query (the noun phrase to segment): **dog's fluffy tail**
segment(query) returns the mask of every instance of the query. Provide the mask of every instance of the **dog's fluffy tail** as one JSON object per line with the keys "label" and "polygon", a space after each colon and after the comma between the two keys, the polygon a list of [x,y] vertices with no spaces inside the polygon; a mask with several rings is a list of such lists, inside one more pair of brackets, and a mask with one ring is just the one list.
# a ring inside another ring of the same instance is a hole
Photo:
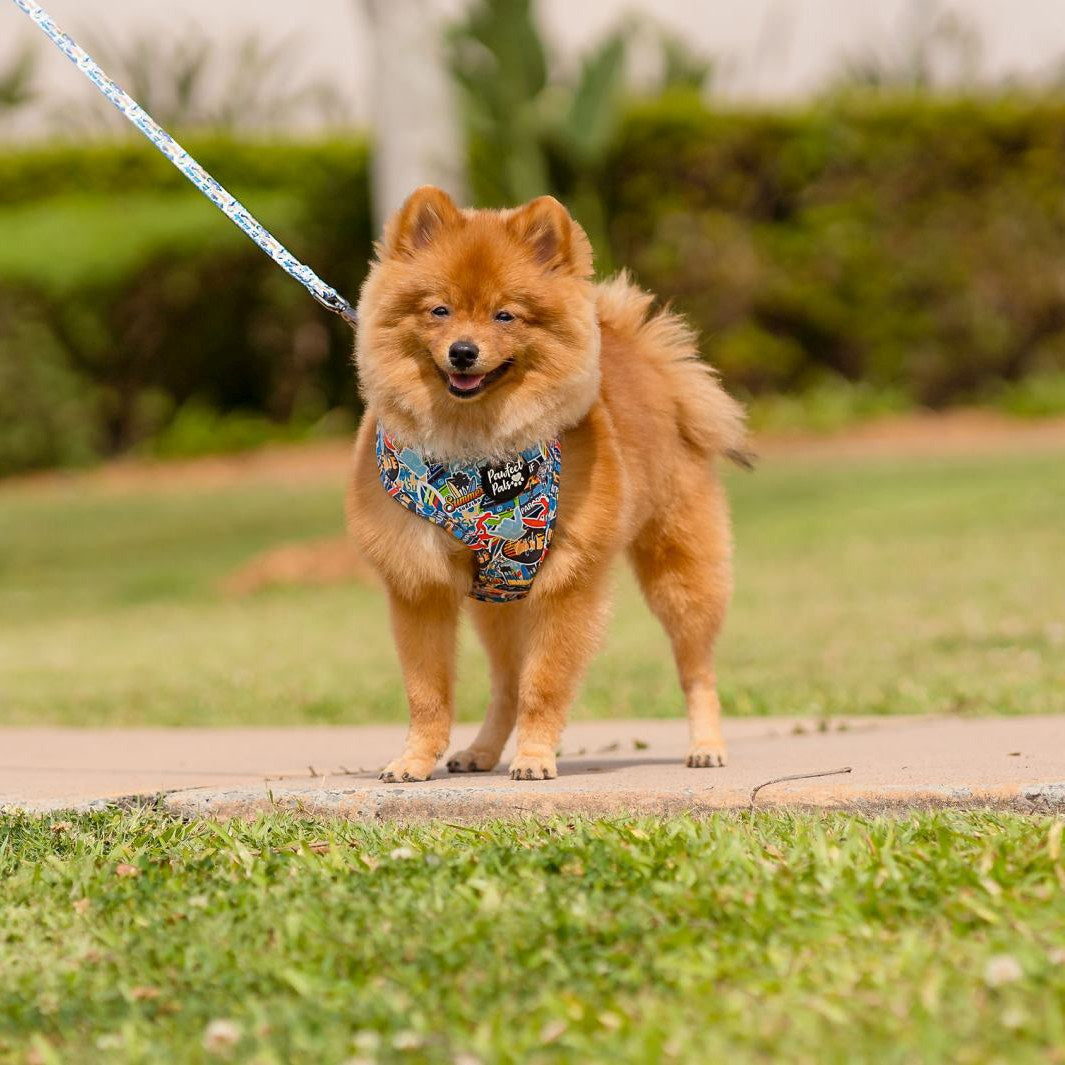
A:
{"label": "dog's fluffy tail", "polygon": [[724,390],[714,369],[700,357],[695,331],[682,317],[668,308],[652,310],[653,296],[637,287],[625,271],[599,286],[598,304],[601,320],[608,322],[622,334],[633,337],[642,352],[661,361],[662,370],[673,382],[672,392],[677,406],[678,426],[684,439],[692,448],[708,457],[719,454],[748,469],[753,467],[753,455],[750,451],[744,407]]}

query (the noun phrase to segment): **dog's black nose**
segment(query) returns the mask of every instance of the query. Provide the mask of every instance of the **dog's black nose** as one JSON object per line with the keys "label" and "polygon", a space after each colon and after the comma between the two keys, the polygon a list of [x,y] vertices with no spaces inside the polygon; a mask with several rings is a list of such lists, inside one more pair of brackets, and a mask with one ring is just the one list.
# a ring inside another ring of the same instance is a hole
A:
{"label": "dog's black nose", "polygon": [[475,363],[479,354],[479,347],[474,343],[467,340],[460,340],[451,344],[449,350],[449,361],[456,369],[463,370],[467,369]]}

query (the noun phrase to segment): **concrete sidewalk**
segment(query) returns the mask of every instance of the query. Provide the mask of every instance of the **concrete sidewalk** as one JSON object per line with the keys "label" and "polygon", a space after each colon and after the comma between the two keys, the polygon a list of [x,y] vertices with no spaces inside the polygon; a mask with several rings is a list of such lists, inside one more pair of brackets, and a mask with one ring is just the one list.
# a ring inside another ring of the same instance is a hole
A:
{"label": "concrete sidewalk", "polygon": [[[429,783],[385,786],[376,779],[380,767],[401,748],[403,727],[85,730],[0,728],[0,809],[50,810],[99,807],[134,796],[160,796],[158,802],[176,813],[191,815],[241,814],[278,807],[364,819],[440,817],[467,820],[487,816],[560,812],[665,812],[747,806],[753,787],[781,776],[853,767],[850,774],[776,783],[758,793],[758,805],[797,804],[829,807],[941,802],[1016,804],[1031,809],[1065,805],[1065,717],[1040,716],[978,719],[875,717],[834,720],[825,732],[815,722],[777,718],[732,719],[725,722],[732,764],[722,770],[684,768],[685,726],[681,720],[575,722],[566,732],[557,781],[513,782],[505,775],[506,758],[494,774],[450,775],[441,768]],[[465,744],[476,729],[469,725],[457,727],[453,750]]]}

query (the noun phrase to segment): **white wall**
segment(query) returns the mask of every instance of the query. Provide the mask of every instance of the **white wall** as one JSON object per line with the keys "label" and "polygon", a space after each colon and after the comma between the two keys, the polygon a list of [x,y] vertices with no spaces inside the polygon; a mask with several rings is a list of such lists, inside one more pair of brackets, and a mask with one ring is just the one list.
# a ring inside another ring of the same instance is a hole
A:
{"label": "white wall", "polygon": [[[540,10],[545,29],[570,55],[629,11],[650,12],[697,47],[724,58],[720,90],[740,98],[789,99],[815,90],[838,68],[844,55],[896,38],[914,0],[634,0],[541,0]],[[141,0],[45,0],[45,5],[70,33],[98,39],[117,38],[148,26],[161,33],[178,33],[189,24],[225,40],[253,28],[271,40],[297,34],[299,54],[296,66],[332,82],[349,102],[354,119],[365,122],[372,98],[371,61],[361,3],[356,0],[316,0],[312,3],[276,0],[171,0],[166,4]],[[993,78],[1012,73],[1032,74],[1047,68],[1065,54],[1065,0],[943,0],[979,27],[983,40],[982,69]],[[43,75],[51,100],[83,99],[89,87],[79,84],[78,74],[57,54],[44,56]],[[38,32],[8,0],[0,0],[0,60]],[[452,10],[463,0],[434,0]],[[391,0],[398,8],[406,0]]]}

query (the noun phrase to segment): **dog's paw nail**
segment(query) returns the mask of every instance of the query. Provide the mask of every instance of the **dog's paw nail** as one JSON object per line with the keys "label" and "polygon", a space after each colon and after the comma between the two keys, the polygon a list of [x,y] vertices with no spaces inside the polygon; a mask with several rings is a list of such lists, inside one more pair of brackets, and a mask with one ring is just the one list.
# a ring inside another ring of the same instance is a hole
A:
{"label": "dog's paw nail", "polygon": [[711,747],[709,748],[697,748],[689,752],[686,761],[687,768],[711,768],[722,767],[727,764],[727,756],[724,748]]}
{"label": "dog's paw nail", "polygon": [[554,779],[557,773],[553,759],[539,756],[517,756],[510,766],[509,771],[510,779],[528,781]]}

